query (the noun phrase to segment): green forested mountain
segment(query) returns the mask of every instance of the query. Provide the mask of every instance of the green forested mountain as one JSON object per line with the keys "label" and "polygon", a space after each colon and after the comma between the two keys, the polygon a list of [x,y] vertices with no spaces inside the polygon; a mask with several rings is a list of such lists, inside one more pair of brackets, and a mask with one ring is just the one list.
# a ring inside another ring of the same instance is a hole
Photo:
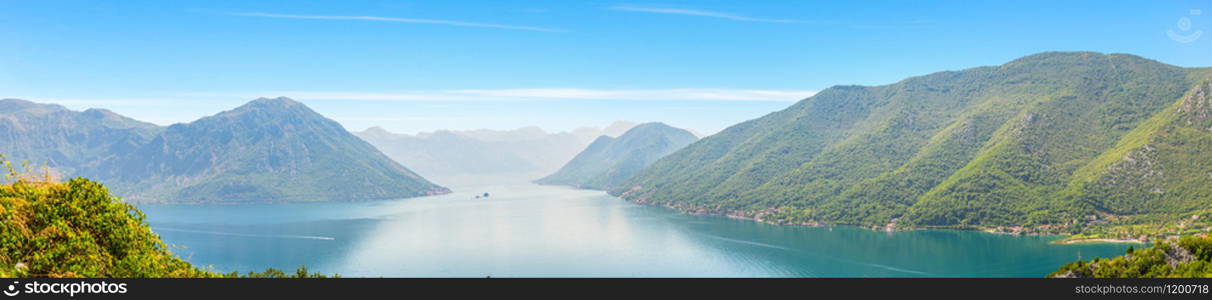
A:
{"label": "green forested mountain", "polygon": [[[1175,67],[1132,55],[1083,52],[1048,52],[1021,58],[1002,65],[936,73],[881,86],[834,86],[778,112],[730,127],[665,157],[610,192],[630,200],[673,207],[689,211],[735,215],[779,223],[817,223],[912,227],[1007,227],[1054,228],[1116,215],[1156,212],[1172,213],[1212,205],[1212,169],[1191,160],[1212,161],[1212,145],[1206,119],[1206,98],[1197,86],[1212,70]],[[1140,186],[1141,180],[1156,184],[1158,188]],[[1153,175],[1126,180],[1136,173]]]}
{"label": "green forested mountain", "polygon": [[601,136],[555,173],[535,181],[541,184],[568,185],[591,189],[609,189],[617,185],[657,160],[696,141],[697,137],[689,131],[672,127],[662,123],[656,122],[638,125],[616,138]]}
{"label": "green forested mountain", "polygon": [[1200,83],[1180,99],[1167,107],[1122,137],[1113,148],[1106,151],[1078,170],[1068,186],[1066,197],[1113,214],[1141,214],[1194,211],[1211,208],[1207,205],[1212,199],[1212,141],[1212,94],[1212,77]]}
{"label": "green forested mountain", "polygon": [[54,105],[44,105],[21,102],[25,106],[37,106],[23,110],[41,113],[37,118],[0,110],[0,120],[15,119],[0,127],[11,135],[11,142],[0,147],[0,153],[7,153],[11,159],[45,163],[67,176],[84,176],[104,183],[129,201],[142,202],[207,203],[311,201],[351,201],[410,197],[447,192],[445,188],[431,183],[391,160],[370,145],[347,132],[339,124],[316,113],[302,104],[286,98],[261,98],[237,108],[191,122],[161,128],[127,119],[108,112],[101,113],[105,122],[89,120],[95,109],[78,114]]}

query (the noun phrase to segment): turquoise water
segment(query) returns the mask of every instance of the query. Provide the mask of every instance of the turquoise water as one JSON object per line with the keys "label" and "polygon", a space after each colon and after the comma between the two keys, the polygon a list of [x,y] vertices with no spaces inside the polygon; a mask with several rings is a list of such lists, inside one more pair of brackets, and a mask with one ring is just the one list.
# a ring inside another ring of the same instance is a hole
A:
{"label": "turquoise water", "polygon": [[[1041,277],[1072,259],[1121,255],[1128,244],[1051,245],[1048,237],[1024,237],[961,231],[912,231],[889,233],[846,227],[776,226],[726,218],[688,215],[662,208],[632,204],[597,191],[525,184],[513,184],[456,189],[462,192],[441,196],[361,203],[280,204],[253,205],[142,205],[153,228],[178,255],[198,265],[211,266],[217,271],[250,271],[272,267],[291,270],[302,264],[315,271],[353,277],[609,276],[646,277],[682,276],[697,277]],[[472,194],[490,192],[490,198],[475,199]]]}

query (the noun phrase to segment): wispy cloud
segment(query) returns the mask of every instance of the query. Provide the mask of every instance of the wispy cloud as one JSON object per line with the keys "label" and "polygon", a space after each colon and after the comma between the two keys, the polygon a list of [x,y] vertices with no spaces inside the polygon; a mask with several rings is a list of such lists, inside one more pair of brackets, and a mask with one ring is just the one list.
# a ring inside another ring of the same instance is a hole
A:
{"label": "wispy cloud", "polygon": [[294,98],[312,100],[394,101],[460,101],[471,102],[494,101],[546,101],[569,100],[607,100],[630,101],[747,101],[792,102],[814,95],[817,91],[800,90],[717,89],[705,88],[657,89],[633,89],[623,90],[568,88],[525,88],[521,89],[477,89],[426,91],[414,91],[387,93],[367,92],[313,91],[274,91],[264,92],[258,95],[243,95],[248,98],[263,96],[275,96],[280,95]]}
{"label": "wispy cloud", "polygon": [[237,13],[229,13],[229,15],[247,17],[295,19],[330,20],[365,21],[407,23],[428,24],[499,29],[514,30],[549,32],[567,32],[564,30],[534,26],[526,26],[471,22],[448,20],[428,19],[388,17],[368,16],[347,16],[325,15],[307,15],[285,14],[254,12],[241,12]]}
{"label": "wispy cloud", "polygon": [[456,90],[448,92],[461,94],[497,97],[525,98],[566,99],[634,100],[677,100],[720,101],[795,101],[813,95],[816,91],[794,90],[721,89],[688,88],[674,89],[615,90],[567,88],[530,88],[526,89],[467,90]]}
{"label": "wispy cloud", "polygon": [[927,20],[914,20],[906,22],[878,23],[857,23],[833,20],[814,20],[780,19],[751,17],[733,13],[713,11],[677,8],[621,5],[606,8],[613,10],[645,13],[679,15],[696,16],[748,22],[783,23],[789,23],[836,26],[842,26],[857,29],[877,29],[881,30],[918,29],[931,28],[935,26],[934,22]]}
{"label": "wispy cloud", "polygon": [[34,97],[20,98],[40,102],[60,104],[75,108],[138,107],[172,108],[184,105],[192,107],[221,108],[241,103],[260,97],[274,97],[283,96],[301,100],[412,102],[430,102],[430,106],[444,106],[439,102],[495,102],[528,101],[601,100],[614,101],[680,101],[689,102],[738,101],[793,102],[815,95],[818,91],[802,90],[739,89],[709,88],[633,89],[538,88],[509,89],[418,90],[390,92],[276,90],[248,92],[188,92],[152,98],[88,98]]}
{"label": "wispy cloud", "polygon": [[58,104],[80,109],[89,108],[130,107],[165,107],[165,108],[186,106],[195,107],[206,107],[212,105],[204,99],[199,99],[184,97],[141,98],[72,98],[49,97],[45,98],[27,98],[30,99],[38,99],[31,101]]}
{"label": "wispy cloud", "polygon": [[748,22],[785,23],[802,23],[802,21],[789,19],[776,19],[749,17],[737,14],[703,10],[698,10],[675,8],[650,7],[622,5],[610,7],[613,10],[648,13],[684,15],[706,17]]}

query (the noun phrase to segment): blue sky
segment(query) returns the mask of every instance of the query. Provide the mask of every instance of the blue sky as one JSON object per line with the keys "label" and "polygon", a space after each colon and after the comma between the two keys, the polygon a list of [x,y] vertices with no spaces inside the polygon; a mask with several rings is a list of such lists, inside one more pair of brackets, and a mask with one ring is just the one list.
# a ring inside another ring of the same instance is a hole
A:
{"label": "blue sky", "polygon": [[932,72],[998,64],[1040,51],[1077,50],[1135,54],[1180,66],[1212,66],[1212,35],[1184,42],[1171,38],[1167,30],[1186,38],[1212,29],[1212,1],[659,1],[655,2],[599,1],[24,1],[0,1],[0,96],[63,104],[75,109],[98,107],[159,124],[181,123],[231,108],[258,96],[291,96],[354,131],[377,125],[399,132],[485,128],[503,129],[534,125],[555,131],[584,126],[604,126],[613,120],[661,121],[707,133],[783,108],[815,91],[839,84],[880,85]]}

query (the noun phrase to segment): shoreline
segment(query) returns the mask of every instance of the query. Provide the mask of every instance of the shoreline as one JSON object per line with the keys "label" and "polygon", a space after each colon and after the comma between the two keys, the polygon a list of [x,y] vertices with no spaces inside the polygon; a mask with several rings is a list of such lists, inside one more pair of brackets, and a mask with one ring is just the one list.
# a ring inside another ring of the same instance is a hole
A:
{"label": "shoreline", "polygon": [[1054,243],[1059,244],[1069,245],[1080,244],[1147,244],[1146,242],[1136,239],[1124,239],[1102,238],[1093,238],[1071,239],[1065,239],[1055,240]]}
{"label": "shoreline", "polygon": [[811,221],[792,223],[770,221],[761,219],[762,212],[747,212],[741,211],[723,212],[702,208],[694,208],[678,207],[666,204],[648,202],[641,200],[629,200],[620,195],[610,195],[621,200],[642,205],[666,208],[685,214],[699,216],[710,216],[749,221],[778,226],[802,226],[819,227],[848,226],[876,232],[888,232],[926,230],[941,230],[976,231],[993,234],[1025,236],[1050,236],[1059,237],[1047,243],[1062,245],[1093,244],[1129,244],[1148,245],[1149,241],[1132,238],[1085,238],[1081,232],[1074,234],[1028,230],[1022,230],[1029,228],[996,226],[991,227],[977,226],[936,226],[914,227],[897,227],[895,218],[892,223],[883,225],[873,224],[860,225],[856,224],[833,224]]}
{"label": "shoreline", "polygon": [[928,227],[891,227],[887,225],[828,224],[819,222],[785,223],[768,221],[757,217],[735,212],[729,213],[714,212],[704,209],[690,210],[683,208],[643,201],[629,200],[620,196],[610,195],[624,201],[642,205],[666,208],[688,215],[722,217],[730,219],[742,220],[778,226],[797,226],[820,227],[847,226],[877,232],[889,232],[927,230],[941,230],[976,231],[993,234],[1027,236],[1055,236],[1061,237],[1048,243],[1055,244],[1121,243],[1147,244],[1147,242],[1134,239],[1113,239],[1107,238],[1071,239],[1076,234],[1061,234],[1041,232],[1012,232],[1002,231],[1000,227],[954,227],[950,226]]}

